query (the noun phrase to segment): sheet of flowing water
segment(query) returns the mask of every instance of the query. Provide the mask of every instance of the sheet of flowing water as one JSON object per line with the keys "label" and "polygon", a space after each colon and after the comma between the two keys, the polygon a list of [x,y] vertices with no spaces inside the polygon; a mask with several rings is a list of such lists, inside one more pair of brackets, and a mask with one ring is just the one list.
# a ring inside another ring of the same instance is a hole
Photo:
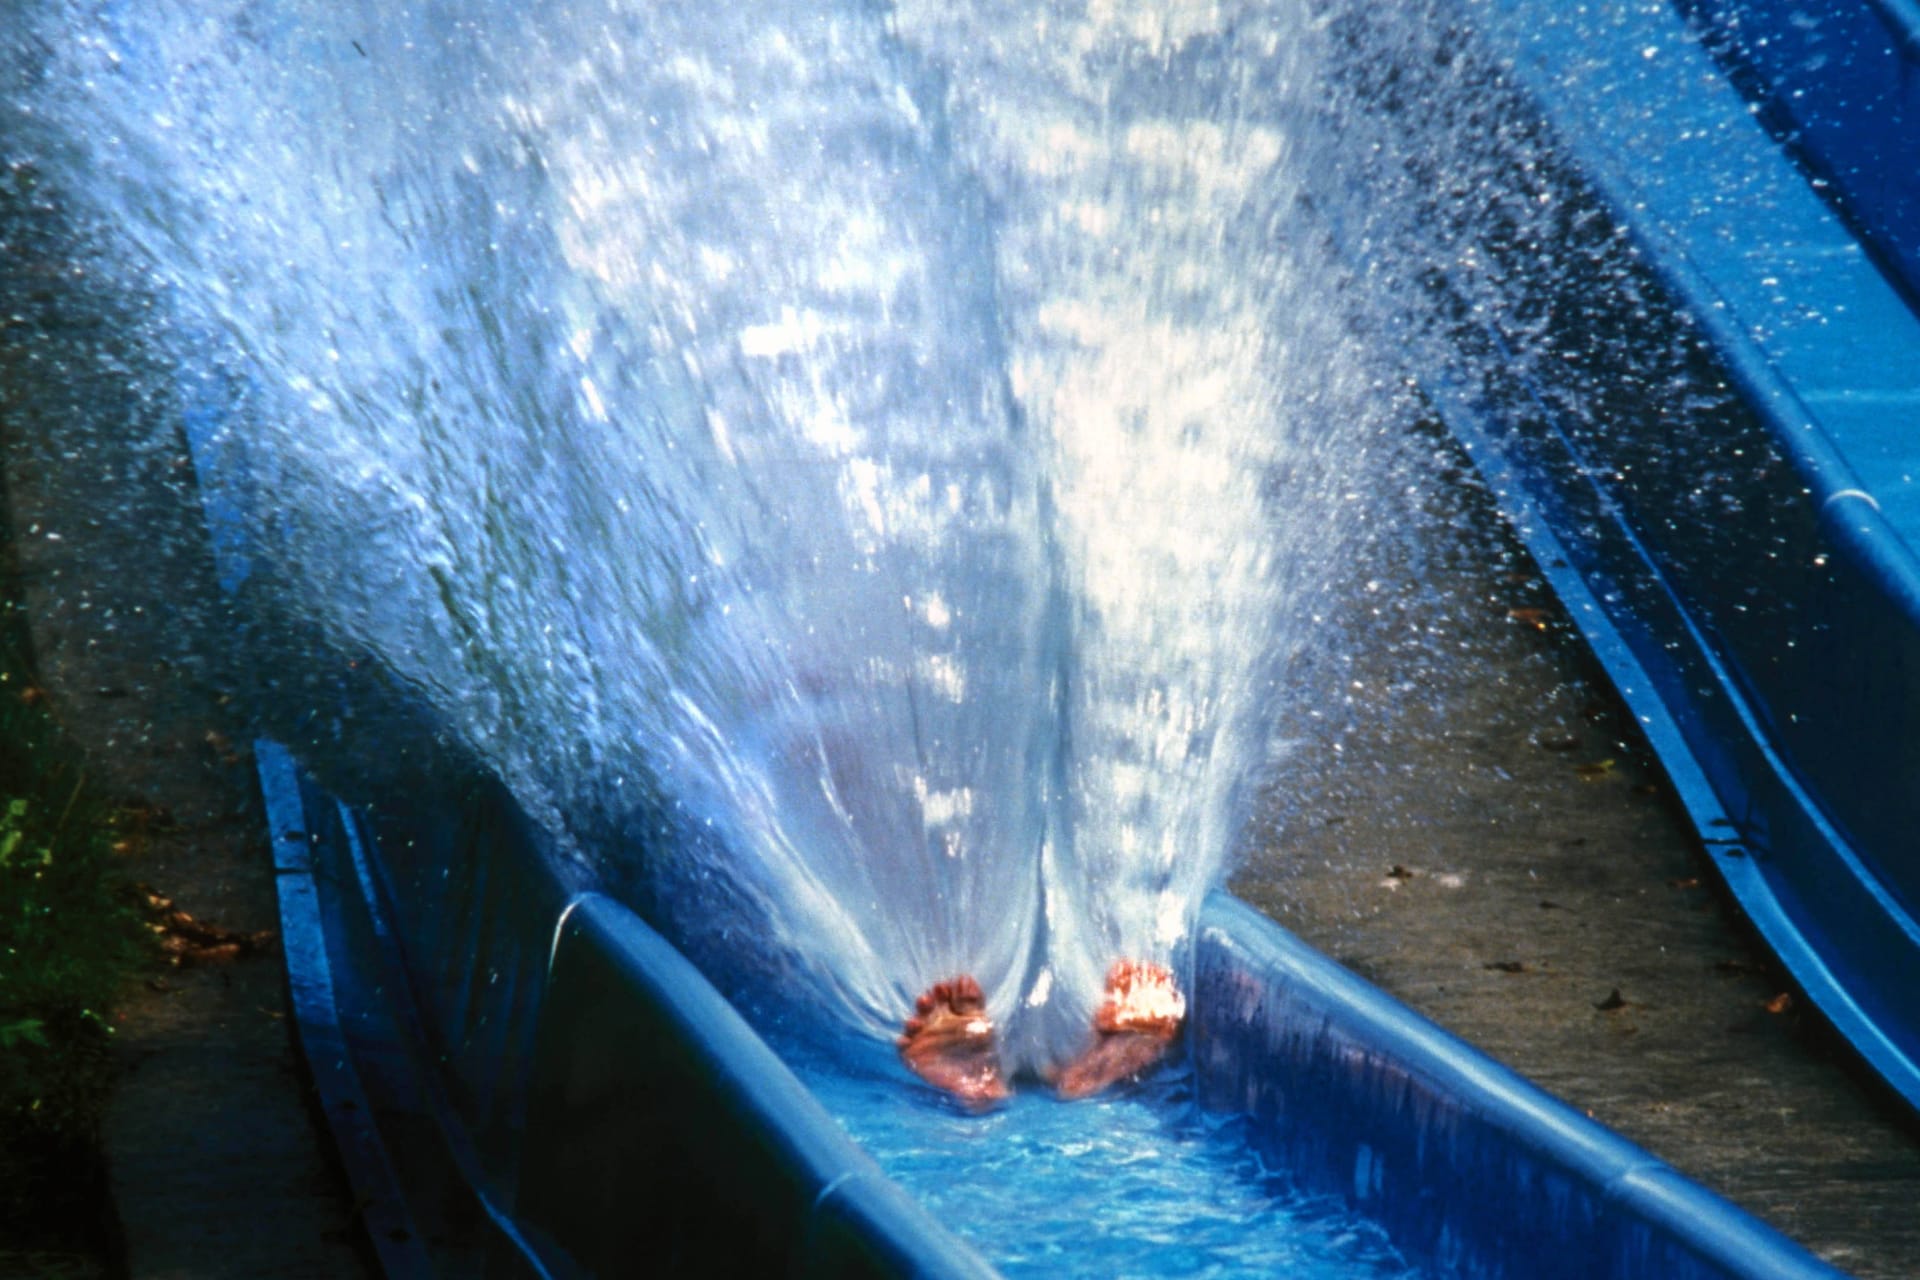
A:
{"label": "sheet of flowing water", "polygon": [[783,1043],[779,1047],[813,1092],[894,1178],[1007,1276],[1124,1276],[1291,1277],[1297,1280],[1414,1280],[1423,1274],[1400,1257],[1377,1226],[1334,1203],[1300,1196],[1280,1173],[1263,1169],[1235,1127],[1194,1112],[1183,1073],[1169,1069],[1139,1093],[1067,1104],[1038,1093],[1017,1095],[1006,1107],[983,1116],[967,1114],[924,1089],[903,1089],[879,1052],[867,1058]]}
{"label": "sheet of flowing water", "polygon": [[598,0],[395,5],[345,0],[34,0],[10,10],[4,41],[8,152],[92,210],[163,302],[150,339],[179,349],[186,407],[223,421],[196,461],[247,512],[245,590],[275,591],[413,684],[583,860],[623,882],[648,876],[684,903],[683,935],[752,943],[864,1032],[890,1037],[919,989],[960,970],[981,978],[1016,1063],[1045,1064],[1078,1039],[1111,958],[1177,960],[1191,913],[1230,851],[1247,792],[1302,709],[1285,684],[1344,545],[1386,405],[1340,324],[1342,279],[1297,230],[1295,212],[1327,140],[1312,133],[1316,24],[1301,6],[1221,3],[767,0],[726,6]]}

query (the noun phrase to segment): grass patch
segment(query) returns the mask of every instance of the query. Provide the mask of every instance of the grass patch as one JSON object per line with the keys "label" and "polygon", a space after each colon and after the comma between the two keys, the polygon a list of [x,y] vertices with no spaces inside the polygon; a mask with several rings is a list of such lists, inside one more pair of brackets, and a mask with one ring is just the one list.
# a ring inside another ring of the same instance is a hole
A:
{"label": "grass patch", "polygon": [[[0,1241],[0,1271],[30,1257],[38,1270],[90,1244],[97,1246],[105,1203],[104,1167],[99,1154],[99,1127],[115,1074],[108,1012],[119,990],[152,953],[151,936],[115,864],[113,815],[89,786],[84,756],[61,732],[35,686],[30,643],[6,541],[5,502],[0,495]],[[86,1263],[74,1253],[75,1273],[56,1266],[51,1274],[85,1274]]]}

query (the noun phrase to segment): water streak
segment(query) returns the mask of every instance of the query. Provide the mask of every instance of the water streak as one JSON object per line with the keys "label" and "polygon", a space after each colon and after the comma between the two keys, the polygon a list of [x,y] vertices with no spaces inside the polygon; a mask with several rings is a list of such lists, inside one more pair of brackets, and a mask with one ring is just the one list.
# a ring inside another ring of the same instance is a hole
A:
{"label": "water streak", "polygon": [[[958,970],[980,976],[1021,1060],[1042,1065],[1072,1045],[1115,955],[1175,962],[1200,894],[1217,879],[1290,707],[1279,692],[1350,529],[1352,479],[1380,408],[1339,324],[1338,276],[1297,230],[1318,28],[1300,8],[1233,4],[824,2],[386,5],[325,0],[41,0],[9,41],[11,161],[39,165],[108,220],[164,292],[184,362],[229,361],[236,386],[201,465],[247,496],[254,560],[298,595],[315,621],[411,680],[556,831],[596,829],[579,815],[666,811],[766,930],[766,952],[797,964],[851,1022],[890,1035],[917,990]],[[641,852],[594,843],[578,856],[624,872]]]}

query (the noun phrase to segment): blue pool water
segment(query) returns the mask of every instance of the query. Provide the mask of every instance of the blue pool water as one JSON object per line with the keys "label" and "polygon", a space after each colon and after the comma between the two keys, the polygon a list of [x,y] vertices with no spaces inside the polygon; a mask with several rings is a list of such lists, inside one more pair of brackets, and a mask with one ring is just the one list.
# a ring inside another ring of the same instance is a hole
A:
{"label": "blue pool water", "polygon": [[1240,1131],[1244,1121],[1201,1114],[1192,1101],[1189,1075],[1176,1062],[1140,1087],[1077,1103],[1059,1102],[1035,1086],[984,1115],[967,1112],[910,1078],[884,1050],[862,1048],[844,1053],[776,1039],[776,1046],[813,1093],[895,1181],[1008,1276],[1089,1276],[1296,1277],[1300,1280],[1383,1280],[1424,1275],[1398,1254],[1378,1226],[1323,1198],[1303,1197],[1282,1171],[1265,1168]]}

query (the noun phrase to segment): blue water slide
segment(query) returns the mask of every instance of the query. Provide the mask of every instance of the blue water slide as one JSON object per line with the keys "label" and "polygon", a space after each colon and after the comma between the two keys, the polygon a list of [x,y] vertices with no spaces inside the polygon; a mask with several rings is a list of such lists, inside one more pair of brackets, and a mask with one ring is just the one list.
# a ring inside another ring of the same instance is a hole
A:
{"label": "blue water slide", "polygon": [[[1764,445],[1784,461],[1723,502],[1711,527],[1689,515],[1695,485],[1642,483],[1668,442],[1623,423],[1617,457],[1606,430],[1556,417],[1557,389],[1526,383],[1505,399],[1445,368],[1421,371],[1422,385],[1480,465],[1655,744],[1733,891],[1821,1008],[1906,1097],[1917,1102],[1914,999],[1895,979],[1914,964],[1920,873],[1898,837],[1920,825],[1920,597],[1912,559],[1920,497],[1904,422],[1919,405],[1920,331],[1875,249],[1821,197],[1674,11],[1656,6],[1545,6],[1490,0],[1469,12],[1578,170],[1728,371],[1739,394],[1728,451]],[[566,857],[486,773],[404,756],[407,779],[377,804],[344,804],[276,741],[256,747],[271,828],[299,1032],[381,1262],[390,1274],[575,1276],[673,1268],[839,1275],[980,1275],[991,1268],[862,1154],[712,984],[621,899]],[[1737,1277],[1837,1275],[1770,1229],[1408,1011],[1229,898],[1208,901],[1195,942],[1187,1059],[1202,1107],[1242,1118],[1267,1167],[1368,1217],[1410,1259],[1440,1274]],[[240,591],[259,568],[240,537],[250,493],[213,455],[221,395],[214,385],[188,416],[224,583]],[[1715,456],[1720,443],[1696,438],[1690,456]]]}
{"label": "blue water slide", "polygon": [[[583,1276],[634,1273],[991,1276],[982,1258],[883,1175],[709,981],[626,905],[569,883],[507,795],[481,779],[416,796],[406,810],[358,811],[329,796],[280,744],[261,739],[255,749],[275,849],[299,1035],[387,1274]],[[1378,1226],[1406,1258],[1441,1275],[1593,1277],[1830,1277],[1838,1274],[1780,1235],[1364,983],[1235,900],[1218,893],[1206,904],[1197,939],[1188,1056],[1200,1105],[1219,1116],[1242,1116],[1264,1162],[1306,1193],[1335,1198]]]}
{"label": "blue water slide", "polygon": [[[1911,5],[1687,5],[1705,20],[1738,16],[1737,37],[1692,26],[1663,5],[1553,6],[1494,0],[1470,8],[1479,32],[1577,173],[1583,194],[1626,235],[1634,262],[1666,297],[1706,373],[1733,393],[1721,410],[1686,415],[1655,399],[1572,391],[1550,361],[1514,362],[1504,394],[1435,368],[1426,384],[1651,739],[1717,866],[1747,914],[1820,1010],[1911,1107],[1920,1099],[1920,847],[1920,371],[1920,322],[1911,306],[1917,217],[1911,119],[1916,70]],[[1644,327],[1646,310],[1616,315],[1578,278],[1544,301],[1570,364],[1585,356],[1579,329]],[[1791,110],[1791,146],[1770,135],[1757,116]],[[1516,341],[1493,320],[1480,339],[1497,351]],[[1644,375],[1628,361],[1606,375],[1619,388]]]}

